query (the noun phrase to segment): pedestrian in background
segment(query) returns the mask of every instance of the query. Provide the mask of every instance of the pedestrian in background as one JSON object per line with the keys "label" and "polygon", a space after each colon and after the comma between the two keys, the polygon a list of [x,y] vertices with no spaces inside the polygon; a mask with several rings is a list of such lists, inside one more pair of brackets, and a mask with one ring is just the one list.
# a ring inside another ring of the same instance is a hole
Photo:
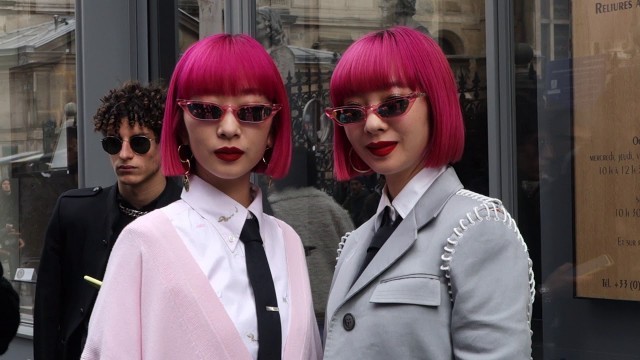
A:
{"label": "pedestrian in background", "polygon": [[180,188],[174,180],[165,177],[161,170],[160,140],[166,93],[164,89],[154,86],[144,86],[134,81],[108,92],[101,100],[101,104],[94,117],[94,130],[103,134],[102,147],[109,157],[117,179],[115,184],[105,188],[97,187],[67,191],[60,196],[53,211],[46,233],[38,272],[34,313],[34,355],[36,360],[55,359],[79,359],[86,339],[89,319],[99,290],[83,279],[87,275],[99,280],[103,277],[111,251],[118,236],[124,227],[138,217],[156,208],[169,204],[179,197]]}

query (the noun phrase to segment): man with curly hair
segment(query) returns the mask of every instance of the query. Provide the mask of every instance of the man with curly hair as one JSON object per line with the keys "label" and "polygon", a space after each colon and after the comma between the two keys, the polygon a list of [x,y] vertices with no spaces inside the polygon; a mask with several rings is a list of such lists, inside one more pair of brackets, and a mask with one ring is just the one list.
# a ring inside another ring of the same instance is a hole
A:
{"label": "man with curly hair", "polygon": [[154,86],[143,86],[136,82],[130,82],[117,89],[113,89],[101,99],[102,103],[94,117],[94,128],[103,134],[102,147],[108,154],[117,178],[116,184],[105,188],[100,187],[72,190],[64,193],[59,197],[47,229],[38,274],[34,314],[34,359],[79,359],[85,342],[90,315],[99,290],[83,279],[85,275],[102,280],[111,250],[122,229],[136,218],[157,208],[167,205],[180,197],[181,189],[174,180],[165,177],[161,170],[160,139],[166,94],[165,90]]}

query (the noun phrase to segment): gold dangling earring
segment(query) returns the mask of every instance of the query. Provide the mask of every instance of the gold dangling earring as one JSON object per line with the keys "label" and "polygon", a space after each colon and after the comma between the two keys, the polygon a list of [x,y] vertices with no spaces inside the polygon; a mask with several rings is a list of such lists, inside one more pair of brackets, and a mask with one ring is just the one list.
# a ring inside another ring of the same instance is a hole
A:
{"label": "gold dangling earring", "polygon": [[263,153],[262,162],[264,163],[265,167],[268,167],[269,165],[268,161],[265,159],[266,153],[266,152],[270,150],[271,148],[268,144]]}
{"label": "gold dangling earring", "polygon": [[358,173],[363,174],[369,173],[371,170],[371,168],[370,168],[363,170],[356,168],[353,163],[352,157],[354,149],[353,150],[353,146],[349,151],[348,156],[349,163],[352,169]]}
{"label": "gold dangling earring", "polygon": [[[269,165],[269,163],[264,156],[266,156],[266,152],[270,150],[271,148],[268,144],[263,154],[262,161],[265,167],[265,172]],[[268,187],[266,188],[270,189],[272,185],[273,181],[273,179],[270,175],[268,178]]]}
{"label": "gold dangling earring", "polygon": [[182,162],[185,163],[186,163],[187,170],[185,172],[182,180],[184,189],[188,192],[190,187],[189,177],[190,173],[190,160],[188,159]]}
{"label": "gold dangling earring", "polygon": [[185,169],[182,180],[185,191],[189,192],[190,184],[189,179],[191,167],[190,160],[193,156],[191,152],[188,144],[183,144],[178,147],[179,158]]}

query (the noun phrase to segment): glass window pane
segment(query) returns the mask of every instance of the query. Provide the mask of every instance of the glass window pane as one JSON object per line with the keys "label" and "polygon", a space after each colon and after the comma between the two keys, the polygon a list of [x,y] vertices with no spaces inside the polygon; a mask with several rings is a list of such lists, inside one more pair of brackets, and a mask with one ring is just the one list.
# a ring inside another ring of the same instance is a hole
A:
{"label": "glass window pane", "polygon": [[569,25],[563,24],[554,25],[554,59],[566,59],[570,57],[570,39],[571,35],[570,33],[571,29]]}
{"label": "glass window pane", "polygon": [[180,54],[182,54],[191,44],[199,39],[212,34],[224,32],[224,1],[212,0],[178,0],[178,20],[179,26],[178,37]]}
{"label": "glass window pane", "polygon": [[[549,0],[554,16],[545,23],[546,11],[533,8],[515,14],[517,24],[529,24],[516,30],[516,39],[524,39],[522,32],[537,34],[521,46],[529,48],[532,55],[528,61],[517,66],[516,91],[516,120],[518,151],[518,220],[521,232],[528,245],[536,276],[537,296],[534,305],[534,359],[631,359],[638,356],[632,340],[640,335],[636,325],[640,319],[638,312],[640,269],[637,265],[639,217],[633,214],[640,201],[638,161],[640,125],[636,117],[640,109],[636,100],[640,70],[638,66],[637,49],[632,40],[640,35],[634,5],[623,2],[613,3]],[[529,1],[517,0],[516,6],[526,7]]]}
{"label": "glass window pane", "polygon": [[569,0],[554,0],[553,3],[553,18],[556,20],[568,20],[570,16],[570,5]]}
{"label": "glass window pane", "polygon": [[337,182],[333,176],[332,144],[333,124],[321,111],[331,105],[329,99],[329,83],[334,68],[341,55],[354,40],[371,31],[397,25],[406,25],[417,29],[434,38],[444,50],[456,79],[465,121],[467,138],[464,159],[454,166],[466,187],[487,194],[488,190],[485,35],[484,30],[484,1],[395,1],[363,0],[335,1],[276,1],[258,0],[257,5],[256,37],[271,54],[279,68],[290,95],[295,153],[289,176],[284,181],[276,182],[267,191],[271,207],[276,216],[291,224],[301,236],[306,247],[319,249],[307,255],[318,320],[322,320],[337,247],[341,233],[329,236],[324,229],[310,229],[305,224],[319,223],[313,219],[320,211],[316,202],[307,202],[306,206],[293,211],[297,199],[304,199],[303,191],[320,191],[333,198],[333,202],[348,210],[354,227],[360,225],[375,213],[382,183],[373,175],[351,182]]}
{"label": "glass window pane", "polygon": [[[543,19],[549,19],[550,9],[550,0],[541,0],[539,1],[540,7],[540,18]],[[525,1],[518,1],[520,2],[515,2],[518,3],[522,3]]]}
{"label": "glass window pane", "polygon": [[66,189],[77,188],[76,74],[75,31],[76,27],[75,2],[71,0],[55,1],[53,8],[50,2],[39,1],[19,2],[21,6],[0,5],[0,21],[3,25],[3,30],[0,34],[0,81],[5,85],[0,92],[0,175],[3,179],[0,206],[0,258],[7,276],[19,292],[23,323],[32,325],[32,313],[36,274],[46,226],[57,197]]}

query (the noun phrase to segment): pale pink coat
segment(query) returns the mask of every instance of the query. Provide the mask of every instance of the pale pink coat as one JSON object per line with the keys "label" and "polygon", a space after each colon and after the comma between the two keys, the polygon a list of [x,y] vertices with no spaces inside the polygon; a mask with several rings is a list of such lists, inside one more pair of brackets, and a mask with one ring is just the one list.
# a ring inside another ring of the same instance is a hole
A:
{"label": "pale pink coat", "polygon": [[[90,322],[89,332],[82,359],[208,359],[251,360],[250,355],[239,334],[207,278],[191,255],[164,212],[155,211],[140,218],[123,230],[111,255],[108,268]],[[299,360],[308,359],[322,359],[322,348],[313,309],[304,250],[298,235],[286,224],[276,219],[284,234],[286,259],[290,290],[290,320],[288,336],[284,346],[283,359]]]}

